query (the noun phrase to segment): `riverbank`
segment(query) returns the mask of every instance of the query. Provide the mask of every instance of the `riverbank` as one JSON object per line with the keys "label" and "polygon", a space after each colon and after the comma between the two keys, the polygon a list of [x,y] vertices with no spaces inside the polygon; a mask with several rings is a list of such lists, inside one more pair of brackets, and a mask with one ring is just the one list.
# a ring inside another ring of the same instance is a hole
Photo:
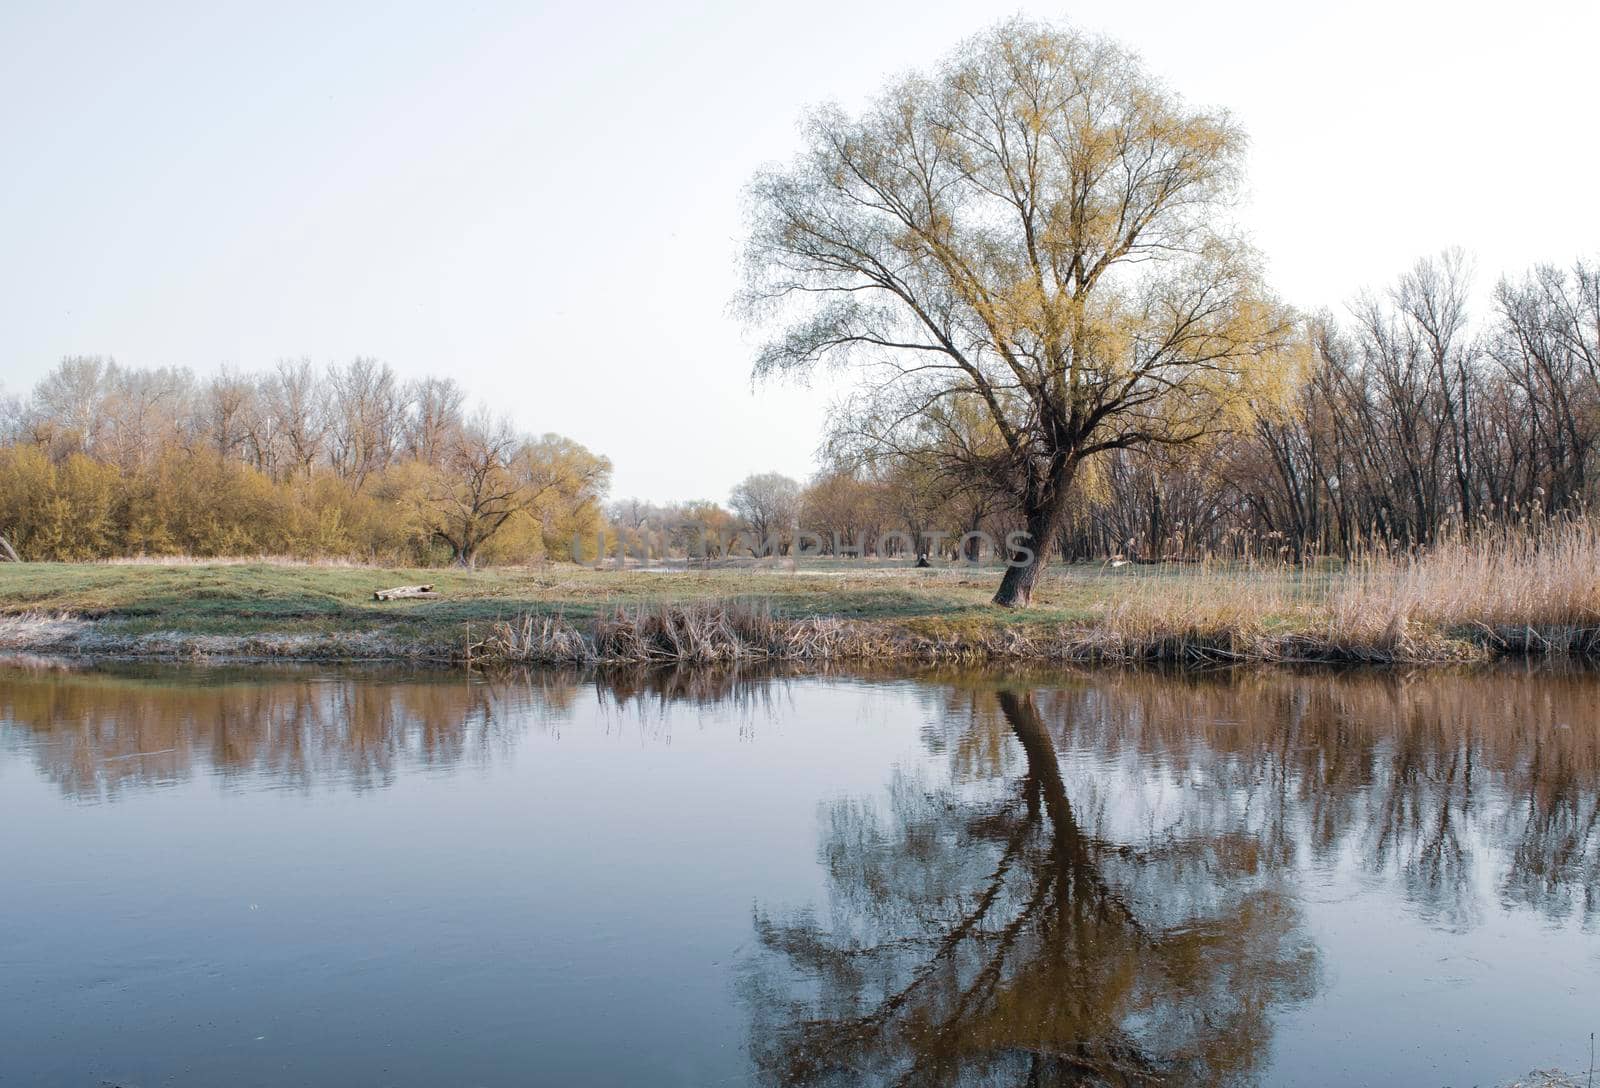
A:
{"label": "riverbank", "polygon": [[[671,661],[706,663],[752,660],[835,661],[937,661],[1460,663],[1502,656],[1585,657],[1600,655],[1600,566],[1556,568],[1557,555],[1493,556],[1481,549],[1401,564],[1265,568],[1088,564],[1053,568],[1039,586],[1032,609],[1011,612],[988,604],[1000,571],[957,565],[918,570],[908,565],[865,566],[821,559],[710,570],[598,570],[569,566],[468,572],[262,562],[209,562],[0,565],[0,652],[115,657],[371,660],[544,664]],[[435,585],[433,598],[379,602],[373,591],[417,582]]]}

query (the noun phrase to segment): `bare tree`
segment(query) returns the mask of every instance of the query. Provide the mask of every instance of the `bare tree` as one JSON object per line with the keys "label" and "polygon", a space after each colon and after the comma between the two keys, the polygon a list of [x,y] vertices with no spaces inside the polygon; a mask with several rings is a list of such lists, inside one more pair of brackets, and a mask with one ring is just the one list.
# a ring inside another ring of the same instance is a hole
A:
{"label": "bare tree", "polygon": [[310,359],[303,358],[296,361],[284,360],[279,362],[274,373],[264,383],[268,409],[276,419],[276,431],[284,447],[289,475],[309,476],[324,453],[330,423],[323,389]]}
{"label": "bare tree", "polygon": [[1463,251],[1449,250],[1437,261],[1422,260],[1402,280],[1394,298],[1397,306],[1411,319],[1433,369],[1433,381],[1441,408],[1461,521],[1466,525],[1475,512],[1476,495],[1471,443],[1472,371],[1476,366],[1478,349],[1469,334],[1467,300],[1470,287],[1470,271]]}
{"label": "bare tree", "polygon": [[182,440],[192,421],[194,380],[189,371],[163,368],[153,370],[118,368],[102,403],[105,456],[125,472],[147,465],[165,445]]}
{"label": "bare tree", "polygon": [[783,532],[792,527],[800,511],[801,489],[796,480],[775,472],[751,475],[734,487],[730,495],[729,505],[757,539],[753,551],[758,551],[770,541],[778,541],[777,546],[781,552],[785,548],[780,538]]}
{"label": "bare tree", "polygon": [[23,403],[19,397],[5,393],[0,388],[0,443],[8,444],[21,440],[24,415]]}
{"label": "bare tree", "polygon": [[437,466],[441,463],[452,437],[462,425],[465,393],[453,379],[428,377],[412,384],[407,394],[410,410],[406,419],[403,446],[410,456],[426,464]]}
{"label": "bare tree", "polygon": [[330,457],[335,469],[358,489],[370,474],[387,466],[396,451],[405,409],[404,399],[393,371],[385,364],[370,358],[357,358],[343,368],[331,368],[328,375],[332,404],[330,435]]}
{"label": "bare tree", "polygon": [[200,398],[200,422],[208,445],[221,457],[234,457],[244,449],[249,439],[256,387],[254,381],[224,367],[204,385]]}
{"label": "bare tree", "polygon": [[1527,432],[1526,441],[1534,453],[1533,463],[1544,470],[1539,478],[1528,477],[1523,486],[1523,502],[1529,505],[1537,492],[1546,507],[1560,508],[1582,500],[1594,451],[1600,444],[1600,269],[1578,263],[1571,275],[1552,267],[1540,267],[1518,284],[1504,279],[1495,292],[1500,321],[1491,339],[1491,353],[1520,395]]}
{"label": "bare tree", "polygon": [[98,451],[104,423],[103,409],[106,396],[118,369],[115,361],[96,357],[78,356],[65,358],[35,387],[27,422],[34,441],[46,446],[59,456],[73,451],[93,454]]}
{"label": "bare tree", "polygon": [[606,505],[606,515],[613,527],[626,532],[636,532],[642,530],[660,518],[660,513],[655,505],[635,497],[624,499],[617,499]]}

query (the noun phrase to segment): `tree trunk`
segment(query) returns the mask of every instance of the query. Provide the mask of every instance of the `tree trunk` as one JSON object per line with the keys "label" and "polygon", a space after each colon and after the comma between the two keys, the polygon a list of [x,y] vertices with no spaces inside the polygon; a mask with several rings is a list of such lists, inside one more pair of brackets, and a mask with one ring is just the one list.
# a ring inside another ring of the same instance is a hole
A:
{"label": "tree trunk", "polygon": [[1029,606],[1036,582],[1048,562],[1066,507],[1067,496],[1075,465],[1058,471],[1046,490],[1047,497],[1041,500],[1025,499],[1024,507],[1031,557],[1025,562],[1018,562],[1015,556],[1008,555],[1008,566],[992,603],[1009,608],[1025,608]]}
{"label": "tree trunk", "polygon": [[1007,689],[998,692],[997,696],[1002,715],[1023,747],[1030,779],[1036,784],[1044,801],[1045,812],[1051,823],[1058,857],[1090,870],[1093,866],[1086,837],[1076,820],[1063,780],[1056,747],[1031,693]]}
{"label": "tree trunk", "polygon": [[1012,563],[1008,566],[992,603],[1009,608],[1025,608],[1029,606],[1033,589],[1045,560],[1040,551],[1035,549],[1032,558],[1025,563]]}

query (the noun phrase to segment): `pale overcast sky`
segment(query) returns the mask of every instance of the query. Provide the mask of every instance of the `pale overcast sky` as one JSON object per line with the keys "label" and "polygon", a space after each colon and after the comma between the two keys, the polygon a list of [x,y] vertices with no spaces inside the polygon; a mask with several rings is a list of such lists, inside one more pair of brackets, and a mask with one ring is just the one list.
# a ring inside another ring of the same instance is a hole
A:
{"label": "pale overcast sky", "polygon": [[1020,10],[1117,35],[1192,103],[1230,108],[1251,134],[1250,201],[1243,213],[1281,295],[1302,307],[1339,306],[1363,286],[1383,284],[1421,255],[1459,244],[1473,253],[1484,285],[1502,270],[1600,255],[1600,142],[1596,138],[1596,0],[1424,3],[1151,2],[1047,5],[939,1],[673,4],[78,4],[0,1],[0,388],[20,393],[64,354],[105,354],[131,365],[265,368],[281,357],[377,355],[407,376],[444,373],[527,430],[565,432],[615,460],[615,496],[720,498],[749,471],[809,472],[828,397],[825,391],[750,387],[751,338],[729,317],[743,184],[757,165],[794,153],[798,115],[821,99],[857,106],[896,71],[927,64],[983,25]]}

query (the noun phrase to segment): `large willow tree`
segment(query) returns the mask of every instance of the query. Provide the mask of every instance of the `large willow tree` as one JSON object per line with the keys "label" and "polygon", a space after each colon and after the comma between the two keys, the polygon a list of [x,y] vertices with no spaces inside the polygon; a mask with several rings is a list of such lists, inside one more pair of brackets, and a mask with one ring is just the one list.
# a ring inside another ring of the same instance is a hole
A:
{"label": "large willow tree", "polygon": [[1262,291],[1253,254],[1226,226],[1245,138],[1225,115],[1190,110],[1117,44],[1052,26],[1013,19],[964,43],[935,72],[903,78],[857,118],[824,106],[807,119],[805,151],[790,166],[761,173],[751,182],[744,302],[749,319],[780,328],[757,357],[758,377],[835,363],[863,370],[853,428],[887,450],[909,443],[929,412],[948,399],[976,400],[997,440],[950,450],[953,469],[999,481],[1025,520],[1033,558],[1014,557],[994,601],[1006,606],[1027,606],[1084,461],[1108,450],[1195,444],[1236,422],[1274,381],[1291,324]]}

